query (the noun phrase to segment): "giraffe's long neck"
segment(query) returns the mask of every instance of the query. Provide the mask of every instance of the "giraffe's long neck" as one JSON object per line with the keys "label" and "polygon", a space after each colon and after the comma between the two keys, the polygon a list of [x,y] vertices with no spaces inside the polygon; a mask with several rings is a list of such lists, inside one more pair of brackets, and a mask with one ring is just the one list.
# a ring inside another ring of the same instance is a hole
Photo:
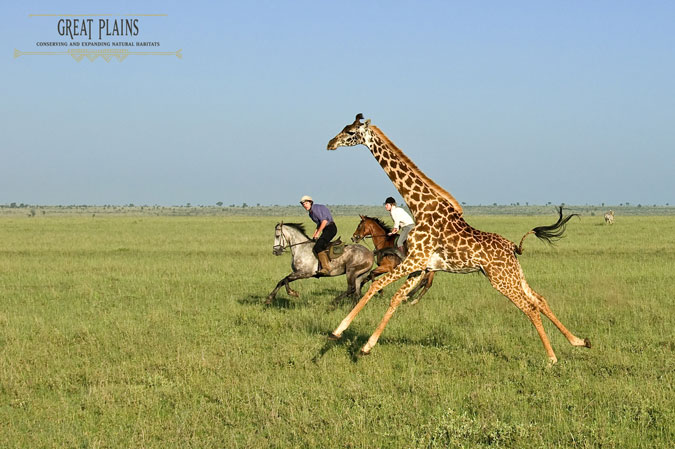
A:
{"label": "giraffe's long neck", "polygon": [[455,198],[423,173],[380,129],[372,125],[370,127],[371,133],[365,144],[384,170],[411,210],[416,219],[424,205],[435,199],[443,199],[449,202],[459,214],[462,214],[462,208]]}

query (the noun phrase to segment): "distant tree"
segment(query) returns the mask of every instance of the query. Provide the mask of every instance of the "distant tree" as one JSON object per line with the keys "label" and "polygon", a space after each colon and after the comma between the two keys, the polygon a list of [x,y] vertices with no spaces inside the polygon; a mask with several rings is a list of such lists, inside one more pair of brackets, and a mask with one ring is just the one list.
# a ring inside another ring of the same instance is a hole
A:
{"label": "distant tree", "polygon": [[222,201],[219,201],[215,204],[219,207],[222,207],[223,206],[223,202]]}

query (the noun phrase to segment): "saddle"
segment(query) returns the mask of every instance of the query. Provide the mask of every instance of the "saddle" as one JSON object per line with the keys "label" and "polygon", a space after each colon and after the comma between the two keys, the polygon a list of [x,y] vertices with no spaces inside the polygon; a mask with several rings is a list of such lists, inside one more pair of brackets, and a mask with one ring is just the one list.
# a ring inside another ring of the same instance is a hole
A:
{"label": "saddle", "polygon": [[407,255],[407,241],[404,246],[406,251],[402,254],[394,247],[388,247],[373,251],[376,258],[376,262],[379,266],[383,260],[387,256],[392,255],[398,257],[402,261]]}
{"label": "saddle", "polygon": [[344,252],[345,248],[345,244],[341,241],[341,237],[338,237],[337,239],[329,243],[328,252],[329,260],[333,260],[341,256]]}

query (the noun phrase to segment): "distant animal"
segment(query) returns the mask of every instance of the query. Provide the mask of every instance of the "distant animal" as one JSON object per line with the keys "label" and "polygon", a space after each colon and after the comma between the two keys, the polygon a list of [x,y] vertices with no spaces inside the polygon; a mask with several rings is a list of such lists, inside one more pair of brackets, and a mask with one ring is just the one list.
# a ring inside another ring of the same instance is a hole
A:
{"label": "distant animal", "polygon": [[[392,271],[395,267],[401,263],[401,259],[394,250],[395,246],[396,235],[389,235],[391,228],[377,218],[360,215],[361,220],[352,237],[352,241],[357,243],[365,238],[370,237],[375,247],[375,252],[377,267],[370,272],[367,281],[370,281],[382,274]],[[413,290],[408,295],[408,299],[415,298],[410,304],[414,305],[424,296],[432,285],[435,272],[425,273],[426,278]],[[420,291],[419,295],[414,297]]]}
{"label": "distant animal", "polygon": [[[454,197],[422,172],[379,128],[370,124],[370,120],[363,122],[363,114],[358,114],[353,122],[344,127],[327,145],[327,150],[335,150],[340,147],[366,146],[384,170],[412,212],[416,224],[408,238],[408,255],[394,270],[373,281],[367,292],[333,332],[331,338],[339,339],[357,315],[377,291],[400,278],[406,279],[394,296],[382,320],[361,350],[363,354],[368,354],[374,346],[399,305],[423,278],[422,273],[432,271],[445,271],[455,273],[467,273],[478,272],[486,276],[494,288],[510,299],[531,321],[540,337],[551,364],[556,363],[557,359],[543,326],[541,316],[542,312],[559,329],[573,346],[591,347],[589,340],[579,338],[573,334],[556,318],[544,297],[533,290],[526,281],[517,256],[523,252],[522,244],[526,236],[530,234],[547,241],[561,237],[569,220],[575,214],[564,217],[560,207],[558,221],[552,225],[536,227],[525,234],[519,246],[498,234],[476,230],[464,220],[462,207]],[[451,172],[462,169],[460,160],[446,169]]]}
{"label": "distant animal", "polygon": [[[290,249],[292,256],[291,264],[292,272],[278,282],[275,288],[267,297],[266,304],[271,304],[274,300],[279,289],[284,285],[288,294],[293,297],[299,297],[298,292],[290,288],[289,283],[296,280],[314,277],[326,277],[317,273],[319,262],[312,250],[315,243],[306,233],[304,226],[298,223],[286,223],[280,222],[275,227],[275,236],[273,250],[273,254],[277,256],[281,255],[285,249]],[[331,261],[331,270],[328,276],[331,277],[346,274],[348,287],[345,292],[337,296],[334,300],[336,302],[347,296],[360,296],[362,284],[372,268],[374,259],[373,253],[367,248],[361,245],[346,245],[342,254]]]}
{"label": "distant animal", "polygon": [[611,210],[609,210],[604,216],[605,224],[606,224],[610,225],[614,223],[614,212]]}

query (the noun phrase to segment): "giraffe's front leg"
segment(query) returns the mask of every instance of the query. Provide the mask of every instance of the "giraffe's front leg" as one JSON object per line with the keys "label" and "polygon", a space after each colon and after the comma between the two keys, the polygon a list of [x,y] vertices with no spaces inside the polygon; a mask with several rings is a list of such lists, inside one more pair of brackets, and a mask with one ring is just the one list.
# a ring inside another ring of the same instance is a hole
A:
{"label": "giraffe's front leg", "polygon": [[365,355],[369,354],[371,350],[376,344],[380,336],[387,324],[389,320],[393,315],[396,309],[405,298],[407,298],[408,293],[418,285],[425,276],[416,276],[408,279],[396,293],[392,299],[389,307],[380,323],[375,331],[361,350],[361,353]]}
{"label": "giraffe's front leg", "polygon": [[[388,285],[404,276],[411,274],[416,270],[421,272],[420,268],[426,262],[414,262],[413,258],[409,257],[406,263],[400,264],[392,271],[372,283],[366,294],[340,324],[332,334],[331,338],[337,339],[351,323],[356,316],[363,308],[368,301],[379,291]],[[415,276],[414,279],[421,280],[420,276]],[[413,287],[417,283],[412,283]]]}
{"label": "giraffe's front leg", "polygon": [[372,283],[370,287],[366,293],[349,313],[342,321],[338,327],[329,335],[329,338],[335,340],[341,338],[342,334],[349,326],[353,320],[363,308],[366,304],[379,289],[378,285],[385,279],[383,278]]}
{"label": "giraffe's front leg", "polygon": [[331,333],[330,338],[335,339],[339,339],[344,331],[347,329],[353,320],[374,295],[383,288],[406,274],[413,271],[412,269],[407,273],[405,271],[397,269],[386,274],[373,282],[366,293],[335,330]]}

